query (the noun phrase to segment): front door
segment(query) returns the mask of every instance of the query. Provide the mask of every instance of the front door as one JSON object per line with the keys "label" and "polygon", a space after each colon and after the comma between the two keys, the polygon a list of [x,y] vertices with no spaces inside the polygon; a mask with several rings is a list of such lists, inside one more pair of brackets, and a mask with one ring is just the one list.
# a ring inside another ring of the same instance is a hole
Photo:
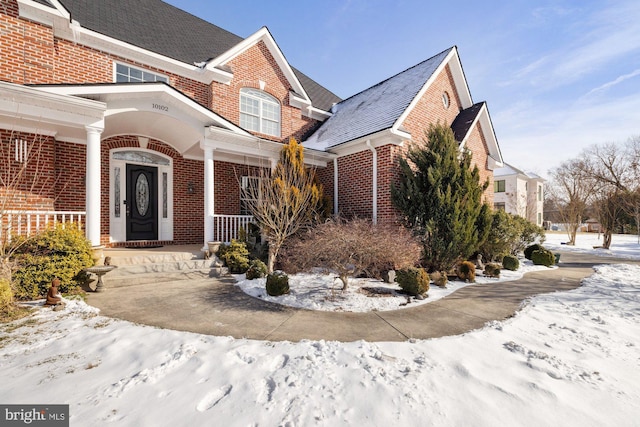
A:
{"label": "front door", "polygon": [[158,171],[157,167],[127,164],[126,169],[127,178],[126,183],[126,240],[158,240],[158,200],[157,196],[158,180]]}

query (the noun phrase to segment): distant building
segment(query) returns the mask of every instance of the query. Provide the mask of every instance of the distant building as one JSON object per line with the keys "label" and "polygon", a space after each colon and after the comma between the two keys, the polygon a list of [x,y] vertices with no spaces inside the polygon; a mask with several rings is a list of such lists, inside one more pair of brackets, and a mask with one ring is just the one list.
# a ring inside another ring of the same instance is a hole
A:
{"label": "distant building", "polygon": [[494,208],[504,210],[507,212],[526,218],[532,222],[539,226],[543,226],[544,186],[544,179],[534,173],[529,172],[525,172],[505,162],[504,167],[494,169]]}

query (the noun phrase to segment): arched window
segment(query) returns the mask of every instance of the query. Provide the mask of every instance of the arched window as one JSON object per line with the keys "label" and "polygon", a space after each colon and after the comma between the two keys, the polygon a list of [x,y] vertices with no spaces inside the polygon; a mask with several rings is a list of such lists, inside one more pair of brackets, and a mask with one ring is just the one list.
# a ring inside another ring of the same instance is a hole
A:
{"label": "arched window", "polygon": [[255,89],[247,88],[240,89],[240,126],[245,129],[262,133],[274,136],[280,136],[280,105],[276,99],[267,93]]}

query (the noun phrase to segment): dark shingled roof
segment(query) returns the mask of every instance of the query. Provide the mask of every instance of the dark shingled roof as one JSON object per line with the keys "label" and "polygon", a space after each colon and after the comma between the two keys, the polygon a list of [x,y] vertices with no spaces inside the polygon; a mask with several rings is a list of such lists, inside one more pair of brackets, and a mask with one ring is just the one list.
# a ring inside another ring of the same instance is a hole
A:
{"label": "dark shingled roof", "polygon": [[[225,52],[243,40],[238,36],[176,7],[159,0],[59,0],[70,13],[72,19],[77,21],[84,27],[102,34],[163,55],[191,65],[214,58]],[[299,71],[293,70],[317,109],[329,110],[334,102],[339,102],[340,98]],[[43,4],[48,4],[43,0],[39,0]]]}
{"label": "dark shingled roof", "polygon": [[451,125],[456,141],[462,142],[468,133],[472,124],[476,118],[485,102],[479,102],[466,109],[462,110],[454,120]]}

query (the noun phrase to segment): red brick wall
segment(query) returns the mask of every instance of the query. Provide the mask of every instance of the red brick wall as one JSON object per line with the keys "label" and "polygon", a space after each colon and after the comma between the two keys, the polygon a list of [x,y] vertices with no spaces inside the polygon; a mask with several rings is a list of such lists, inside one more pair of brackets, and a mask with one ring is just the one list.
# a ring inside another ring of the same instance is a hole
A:
{"label": "red brick wall", "polygon": [[289,106],[289,94],[291,86],[266,46],[262,41],[257,44],[227,63],[233,73],[233,79],[229,85],[213,82],[211,86],[212,99],[211,104],[211,109],[239,126],[240,88],[251,88],[260,89],[260,81],[265,82],[264,91],[277,99],[281,106],[281,137],[276,137],[259,133],[253,133],[265,139],[287,142],[290,135],[300,140],[300,137],[319,122],[302,115],[300,109]]}
{"label": "red brick wall", "polygon": [[[0,188],[0,209],[7,210],[53,210],[56,196],[56,175],[54,147],[54,141],[52,137],[0,129],[0,179],[5,185]],[[27,142],[28,156],[25,164],[15,160],[15,139]]]}
{"label": "red brick wall", "polygon": [[349,217],[355,216],[363,218],[372,218],[372,192],[373,187],[372,176],[373,154],[368,150],[338,158],[338,204],[340,214]]}
{"label": "red brick wall", "polygon": [[[406,130],[410,132],[414,141],[420,141],[424,138],[424,133],[428,128],[429,124],[439,122],[448,126],[450,125],[459,113],[461,106],[458,94],[455,89],[454,81],[448,66],[444,70],[429,87],[426,92],[410,113],[402,125]],[[449,94],[450,102],[448,108],[445,108],[442,100],[442,96],[445,91]]]}
{"label": "red brick wall", "polygon": [[471,132],[466,143],[466,148],[470,149],[473,153],[472,164],[476,165],[480,172],[480,181],[483,183],[488,180],[489,184],[484,193],[483,200],[493,208],[494,184],[493,170],[487,169],[488,161],[488,148],[481,126],[478,122]]}
{"label": "red brick wall", "polygon": [[56,141],[56,148],[55,152],[56,164],[56,173],[59,178],[56,184],[56,192],[58,195],[55,206],[56,210],[71,211],[85,211],[86,185],[86,146],[66,142]]}

